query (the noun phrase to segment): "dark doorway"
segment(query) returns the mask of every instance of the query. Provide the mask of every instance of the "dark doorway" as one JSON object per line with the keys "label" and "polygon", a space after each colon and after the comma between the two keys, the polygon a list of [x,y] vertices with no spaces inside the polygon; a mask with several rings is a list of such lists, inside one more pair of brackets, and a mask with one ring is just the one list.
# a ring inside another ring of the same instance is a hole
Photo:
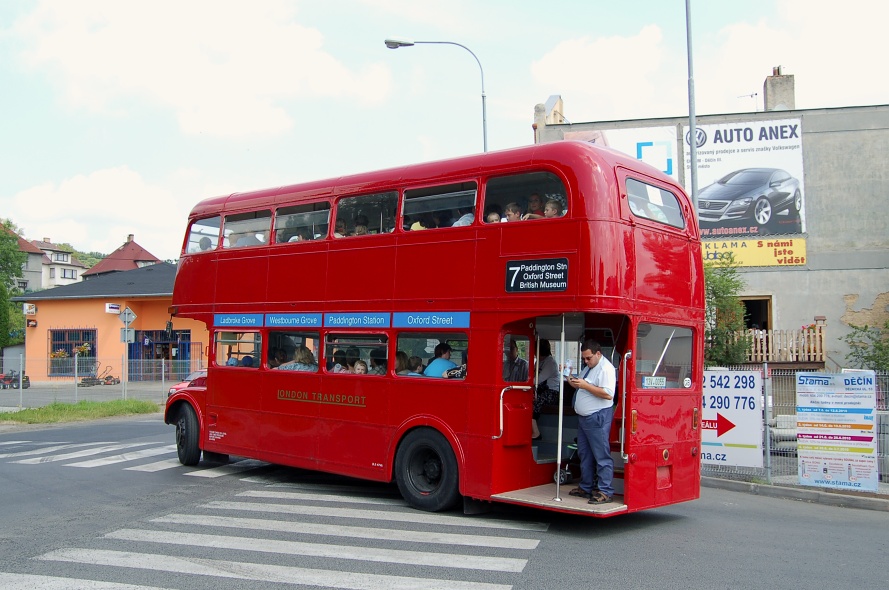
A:
{"label": "dark doorway", "polygon": [[770,305],[771,301],[770,297],[758,297],[756,298],[742,298],[742,302],[745,308],[745,328],[750,329],[757,329],[768,330],[772,329],[771,314]]}

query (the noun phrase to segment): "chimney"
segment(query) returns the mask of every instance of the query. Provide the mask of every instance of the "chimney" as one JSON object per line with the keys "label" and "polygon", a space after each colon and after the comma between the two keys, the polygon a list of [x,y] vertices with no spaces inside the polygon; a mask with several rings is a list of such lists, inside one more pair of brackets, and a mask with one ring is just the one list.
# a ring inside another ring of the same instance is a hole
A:
{"label": "chimney", "polygon": [[763,85],[764,107],[764,111],[770,111],[791,110],[795,109],[795,88],[793,75],[784,75],[782,66],[773,67],[772,75],[767,77]]}
{"label": "chimney", "polygon": [[134,234],[129,234],[127,238],[127,242],[133,242],[134,238]]}
{"label": "chimney", "polygon": [[43,242],[47,243],[51,243],[51,239],[48,237],[44,237],[43,240]]}

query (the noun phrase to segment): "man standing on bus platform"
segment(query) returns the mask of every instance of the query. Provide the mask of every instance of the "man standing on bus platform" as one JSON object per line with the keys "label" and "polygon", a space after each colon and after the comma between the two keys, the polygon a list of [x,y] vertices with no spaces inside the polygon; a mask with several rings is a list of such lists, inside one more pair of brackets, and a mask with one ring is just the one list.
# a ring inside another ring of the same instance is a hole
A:
{"label": "man standing on bus platform", "polygon": [[[582,377],[570,377],[567,382],[577,389],[574,405],[575,412],[578,414],[577,447],[581,465],[581,480],[579,486],[568,493],[573,496],[589,497],[589,504],[604,504],[612,501],[614,493],[612,484],[614,464],[611,457],[609,437],[613,416],[613,401],[616,385],[616,371],[610,361],[602,356],[600,346],[596,341],[586,340],[581,348],[582,359],[587,367]],[[598,482],[594,482],[594,474],[597,475]]]}

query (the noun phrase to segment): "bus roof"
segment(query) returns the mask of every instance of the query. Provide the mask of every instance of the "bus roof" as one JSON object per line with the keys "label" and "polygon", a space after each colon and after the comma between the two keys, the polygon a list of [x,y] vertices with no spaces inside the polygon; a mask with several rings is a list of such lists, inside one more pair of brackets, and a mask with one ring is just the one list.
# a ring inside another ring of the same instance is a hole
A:
{"label": "bus roof", "polygon": [[200,218],[231,210],[240,210],[247,206],[272,206],[278,202],[298,195],[302,197],[327,197],[386,189],[391,190],[393,184],[409,185],[432,181],[446,181],[451,178],[477,175],[480,169],[496,170],[500,168],[511,169],[518,163],[551,167],[579,165],[585,160],[609,168],[622,166],[639,170],[653,177],[677,186],[674,180],[652,166],[616,150],[577,140],[565,140],[556,142],[513,148],[443,160],[406,165],[398,167],[246,192],[241,192],[204,199],[193,208],[190,218]]}

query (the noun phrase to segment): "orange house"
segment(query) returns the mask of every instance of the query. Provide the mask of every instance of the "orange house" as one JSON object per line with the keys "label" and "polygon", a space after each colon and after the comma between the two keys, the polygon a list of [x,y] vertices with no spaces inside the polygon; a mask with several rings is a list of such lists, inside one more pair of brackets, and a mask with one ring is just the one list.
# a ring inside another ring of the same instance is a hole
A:
{"label": "orange house", "polygon": [[[12,299],[22,303],[26,319],[25,348],[25,373],[34,382],[64,380],[93,375],[99,377],[104,375],[136,381],[180,378],[207,364],[208,333],[204,324],[188,319],[171,318],[168,309],[171,303],[176,267],[165,262],[123,272],[114,272],[69,285],[28,294]],[[129,342],[124,341],[127,315],[131,316]]]}

